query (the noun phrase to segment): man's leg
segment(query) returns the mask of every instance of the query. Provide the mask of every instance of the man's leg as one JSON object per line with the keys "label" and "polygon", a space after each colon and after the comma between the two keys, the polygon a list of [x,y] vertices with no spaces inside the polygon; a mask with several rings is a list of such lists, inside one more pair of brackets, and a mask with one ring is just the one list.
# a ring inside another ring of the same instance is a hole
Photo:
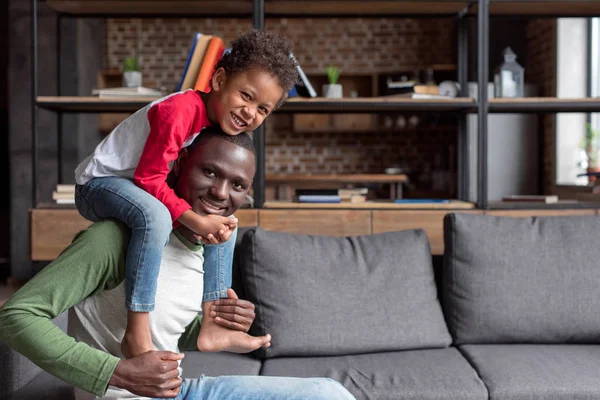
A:
{"label": "man's leg", "polygon": [[185,400],[354,400],[353,396],[339,383],[328,378],[300,378],[253,376],[233,376],[203,377],[196,379],[185,379],[178,399]]}

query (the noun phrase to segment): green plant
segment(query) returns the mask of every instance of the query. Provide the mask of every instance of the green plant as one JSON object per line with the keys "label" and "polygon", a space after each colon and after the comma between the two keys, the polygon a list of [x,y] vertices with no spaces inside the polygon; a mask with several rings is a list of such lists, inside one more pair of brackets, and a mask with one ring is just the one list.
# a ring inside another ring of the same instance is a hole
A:
{"label": "green plant", "polygon": [[140,67],[138,63],[138,61],[136,57],[128,57],[124,60],[123,64],[123,68],[124,72],[139,71],[140,71]]}
{"label": "green plant", "polygon": [[336,84],[339,78],[341,71],[340,67],[330,65],[326,67],[327,76],[328,78],[329,84]]}
{"label": "green plant", "polygon": [[597,145],[597,141],[599,134],[599,130],[593,129],[590,123],[586,123],[586,132],[585,137],[582,144],[582,147],[585,151],[588,158],[588,168],[596,168],[598,159],[597,158],[598,152]]}

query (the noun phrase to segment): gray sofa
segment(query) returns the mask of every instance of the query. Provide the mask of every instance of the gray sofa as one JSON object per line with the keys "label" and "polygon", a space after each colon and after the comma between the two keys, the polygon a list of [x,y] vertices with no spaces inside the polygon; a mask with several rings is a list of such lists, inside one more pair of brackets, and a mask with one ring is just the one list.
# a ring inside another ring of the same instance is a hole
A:
{"label": "gray sofa", "polygon": [[[252,330],[254,334],[272,333],[272,347],[251,355],[187,353],[183,363],[184,376],[236,374],[312,377],[321,376],[338,380],[359,399],[600,399],[600,247],[598,243],[600,217],[563,217],[513,218],[451,213],[444,220],[446,250],[440,268],[434,268],[426,234],[418,230],[345,238],[322,237],[268,232],[259,228],[240,231],[234,274],[234,289],[257,305],[257,315]],[[69,399],[71,388],[38,369],[0,342],[0,399]],[[65,315],[56,321],[64,326]]]}

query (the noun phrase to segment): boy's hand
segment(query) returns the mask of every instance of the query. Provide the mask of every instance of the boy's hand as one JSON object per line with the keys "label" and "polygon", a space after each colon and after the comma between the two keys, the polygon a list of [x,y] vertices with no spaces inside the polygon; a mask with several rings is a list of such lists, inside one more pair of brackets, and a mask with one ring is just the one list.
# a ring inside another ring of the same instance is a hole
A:
{"label": "boy's hand", "polygon": [[196,239],[205,244],[221,244],[229,239],[238,222],[237,218],[232,218],[213,215],[207,215],[205,216],[198,216],[197,222],[195,225],[195,229],[191,229],[196,233]]}
{"label": "boy's hand", "polygon": [[255,308],[254,304],[248,301],[239,299],[237,295],[233,289],[228,289],[227,292],[228,298],[216,300],[211,308],[210,316],[214,318],[216,323],[227,328],[244,332],[248,332],[255,318]]}

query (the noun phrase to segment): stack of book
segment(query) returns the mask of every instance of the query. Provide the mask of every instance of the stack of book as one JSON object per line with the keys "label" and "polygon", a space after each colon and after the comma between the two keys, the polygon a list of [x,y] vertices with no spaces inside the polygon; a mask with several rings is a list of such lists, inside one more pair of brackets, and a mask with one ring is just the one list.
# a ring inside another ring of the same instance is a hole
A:
{"label": "stack of book", "polygon": [[368,193],[368,188],[353,188],[351,189],[296,189],[294,198],[296,202],[305,203],[365,203]]}
{"label": "stack of book", "polygon": [[163,97],[166,93],[160,90],[153,89],[140,86],[135,87],[116,87],[99,89],[95,89],[91,92],[94,96],[98,96],[100,98],[124,98],[147,97]]}
{"label": "stack of book", "polygon": [[75,184],[57,184],[55,190],[53,191],[52,198],[56,204],[75,204]]}
{"label": "stack of book", "polygon": [[210,82],[216,65],[224,53],[230,50],[225,48],[225,44],[222,38],[214,35],[203,34],[198,32],[194,36],[181,79],[176,91],[191,89],[207,92],[210,90]]}
{"label": "stack of book", "polygon": [[[181,80],[175,91],[181,91],[189,89],[198,90],[204,92],[210,91],[210,82],[216,65],[222,56],[232,49],[226,48],[223,40],[216,36],[199,33],[195,33]],[[306,75],[298,63],[297,67],[298,77],[298,84],[289,92],[289,97],[299,96],[306,97],[316,97],[317,94]],[[290,57],[295,59],[294,55],[290,53]]]}

